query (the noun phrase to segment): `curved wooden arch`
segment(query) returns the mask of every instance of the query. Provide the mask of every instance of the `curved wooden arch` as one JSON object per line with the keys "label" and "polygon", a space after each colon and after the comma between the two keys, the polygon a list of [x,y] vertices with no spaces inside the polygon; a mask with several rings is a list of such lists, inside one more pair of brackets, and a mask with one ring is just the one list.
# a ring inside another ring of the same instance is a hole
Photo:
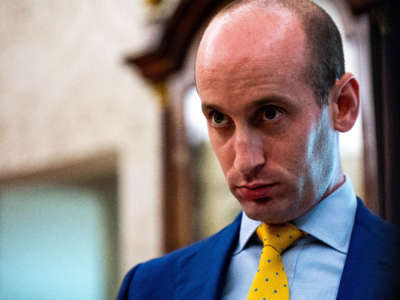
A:
{"label": "curved wooden arch", "polygon": [[214,13],[218,8],[232,1],[230,0],[219,1],[217,0],[182,0],[175,11],[165,24],[162,36],[156,48],[146,53],[136,56],[130,56],[125,59],[128,65],[136,66],[140,71],[144,77],[154,84],[159,84],[163,82],[172,74],[180,70],[192,42],[198,31],[201,27]]}

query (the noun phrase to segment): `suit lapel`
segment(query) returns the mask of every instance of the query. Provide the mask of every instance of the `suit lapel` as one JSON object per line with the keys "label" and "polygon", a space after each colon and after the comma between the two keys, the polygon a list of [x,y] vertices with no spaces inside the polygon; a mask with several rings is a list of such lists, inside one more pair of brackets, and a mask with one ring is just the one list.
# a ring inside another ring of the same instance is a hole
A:
{"label": "suit lapel", "polygon": [[184,257],[179,261],[177,275],[176,299],[188,299],[192,300],[199,299],[205,299],[210,300],[220,298],[227,268],[233,251],[237,241],[241,218],[241,213],[235,220],[235,221],[219,233],[212,237],[204,241],[200,242],[198,250]]}
{"label": "suit lapel", "polygon": [[389,242],[393,239],[394,235],[390,234],[389,226],[370,212],[362,203],[358,198],[358,203],[354,226],[353,228],[349,250],[346,260],[341,279],[337,299],[339,300],[366,299],[386,299],[383,294],[385,290],[384,286],[389,281],[392,274],[393,261],[391,259],[391,253],[396,247]]}

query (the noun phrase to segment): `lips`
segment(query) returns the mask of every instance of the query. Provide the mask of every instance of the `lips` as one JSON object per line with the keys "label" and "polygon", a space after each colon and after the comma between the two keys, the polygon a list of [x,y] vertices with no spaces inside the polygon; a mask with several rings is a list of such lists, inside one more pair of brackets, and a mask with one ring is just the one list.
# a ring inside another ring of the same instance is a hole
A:
{"label": "lips", "polygon": [[242,199],[249,200],[256,200],[268,198],[272,196],[277,185],[276,183],[271,183],[273,184],[255,185],[249,185],[241,186],[237,187],[237,191],[239,195]]}

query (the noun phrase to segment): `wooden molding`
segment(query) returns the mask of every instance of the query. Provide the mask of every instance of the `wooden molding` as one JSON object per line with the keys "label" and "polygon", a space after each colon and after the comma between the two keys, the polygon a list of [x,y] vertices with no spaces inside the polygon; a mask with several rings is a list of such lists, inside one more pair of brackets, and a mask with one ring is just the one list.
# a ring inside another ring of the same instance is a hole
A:
{"label": "wooden molding", "polygon": [[223,0],[224,1],[212,0],[182,0],[173,14],[166,22],[162,36],[157,46],[149,51],[140,55],[128,56],[124,61],[129,65],[136,66],[145,78],[151,82],[157,84],[161,82],[165,82],[170,75],[180,70],[192,42],[198,31],[202,26],[213,14],[219,7],[231,1]]}

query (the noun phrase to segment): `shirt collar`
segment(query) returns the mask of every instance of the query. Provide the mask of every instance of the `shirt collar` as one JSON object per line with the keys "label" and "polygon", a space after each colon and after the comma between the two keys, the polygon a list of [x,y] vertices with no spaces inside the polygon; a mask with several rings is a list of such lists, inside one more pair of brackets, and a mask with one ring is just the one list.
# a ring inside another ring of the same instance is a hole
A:
{"label": "shirt collar", "polygon": [[241,225],[240,227],[239,238],[237,246],[233,254],[237,254],[243,250],[250,239],[256,230],[257,228],[262,222],[256,220],[250,219],[243,211],[242,216]]}
{"label": "shirt collar", "polygon": [[[353,227],[357,204],[356,197],[350,178],[346,175],[345,183],[318,204],[310,211],[293,222],[298,228],[306,232],[313,237],[343,253],[347,253],[349,246],[351,233]],[[233,255],[242,251],[254,233],[256,229],[261,223],[260,221],[252,220],[243,212],[242,217],[238,243]]]}

